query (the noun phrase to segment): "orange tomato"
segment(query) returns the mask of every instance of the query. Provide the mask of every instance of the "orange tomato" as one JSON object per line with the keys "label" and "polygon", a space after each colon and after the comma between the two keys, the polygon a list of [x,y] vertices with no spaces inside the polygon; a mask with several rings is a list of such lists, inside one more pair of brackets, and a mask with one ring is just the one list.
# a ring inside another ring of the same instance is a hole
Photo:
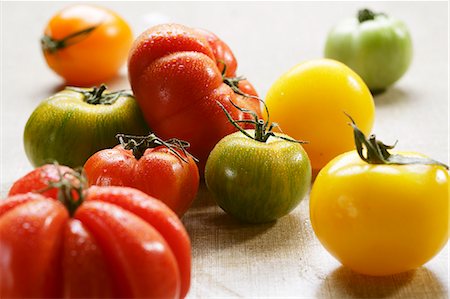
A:
{"label": "orange tomato", "polygon": [[119,16],[111,10],[93,5],[80,4],[66,7],[51,18],[45,29],[41,42],[43,53],[49,67],[66,80],[69,85],[88,86],[103,82],[116,74],[127,58],[133,38],[131,30],[127,23]]}

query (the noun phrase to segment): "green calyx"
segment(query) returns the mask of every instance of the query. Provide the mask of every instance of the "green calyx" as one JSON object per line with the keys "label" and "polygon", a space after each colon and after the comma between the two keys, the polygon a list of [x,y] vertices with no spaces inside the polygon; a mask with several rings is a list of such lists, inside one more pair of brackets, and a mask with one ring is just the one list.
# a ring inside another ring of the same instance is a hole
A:
{"label": "green calyx", "polygon": [[[252,115],[253,120],[234,120],[230,114],[226,109],[220,102],[216,101],[216,102],[224,112],[226,116],[232,125],[246,136],[256,141],[262,142],[266,142],[270,136],[288,141],[303,144],[307,143],[309,142],[295,140],[293,139],[275,135],[274,131],[272,130],[280,126],[276,123],[269,123],[269,112],[268,108],[262,99],[256,96],[245,93],[239,88],[239,82],[247,79],[241,76],[231,78],[226,76],[227,65],[222,61],[220,61],[224,66],[222,73],[223,82],[231,88],[233,92],[246,98],[251,98],[256,99],[263,104],[268,117],[267,116],[267,121],[261,120],[255,112],[248,109],[244,109],[238,106],[230,100],[230,102],[235,108],[244,113]],[[239,125],[241,123],[254,125],[255,131],[255,136],[252,136],[245,130]]]}
{"label": "green calyx", "polygon": [[[174,138],[165,141],[158,137],[153,133],[148,134],[150,135],[144,136],[140,136],[121,134],[117,134],[116,137],[123,148],[127,150],[132,150],[134,157],[138,160],[143,156],[146,150],[150,148],[154,148],[160,146],[164,146],[169,149],[170,152],[179,158],[184,162],[188,163],[186,157],[190,156],[194,161],[198,162],[198,160],[188,152],[185,150],[191,146],[188,142]],[[180,153],[176,150],[180,150],[184,155],[184,158]]]}
{"label": "green calyx", "polygon": [[368,9],[362,9],[358,11],[358,16],[357,16],[359,23],[362,23],[366,21],[374,20],[376,16],[380,15],[384,15],[384,13],[375,13],[372,11]]}
{"label": "green calyx", "polygon": [[82,168],[79,170],[70,170],[62,173],[58,163],[54,161],[53,165],[57,170],[59,179],[56,181],[51,181],[47,182],[48,187],[41,190],[37,191],[37,193],[42,193],[51,189],[56,188],[58,189],[57,197],[58,201],[64,205],[68,211],[70,216],[72,217],[77,209],[83,202],[86,195],[85,193],[88,186],[87,180],[83,172]]}
{"label": "green calyx", "polygon": [[41,46],[44,51],[50,53],[54,53],[61,49],[68,47],[79,42],[88,37],[90,33],[100,26],[100,24],[98,25],[92,26],[76,32],[69,35],[61,39],[55,39],[48,35],[44,35],[41,39]]}
{"label": "green calyx", "polygon": [[376,139],[376,135],[372,134],[367,138],[363,132],[357,127],[353,119],[350,115],[346,114],[352,122],[348,124],[353,128],[355,144],[358,154],[362,160],[370,164],[400,165],[420,164],[425,165],[434,165],[441,166],[448,170],[449,168],[447,165],[433,159],[422,157],[414,157],[395,154],[392,154],[388,151],[395,147],[397,143],[391,145],[387,145]]}
{"label": "green calyx", "polygon": [[89,104],[96,105],[100,104],[103,105],[111,105],[115,103],[120,97],[133,97],[132,94],[125,90],[121,90],[114,92],[103,93],[107,90],[107,86],[105,84],[102,84],[98,87],[94,87],[90,89],[86,89],[74,87],[66,87],[67,90],[74,91],[83,94],[85,102]]}
{"label": "green calyx", "polygon": [[[218,100],[216,102],[221,108],[224,112],[227,118],[234,127],[247,137],[256,141],[265,143],[269,138],[269,137],[273,137],[296,143],[302,144],[309,143],[306,141],[302,141],[289,138],[282,136],[276,135],[272,130],[280,126],[276,123],[269,123],[269,112],[267,106],[263,103],[267,113],[268,117],[266,121],[259,119],[258,115],[253,111],[246,109],[244,109],[238,106],[230,100],[230,102],[235,108],[244,113],[252,115],[253,119],[245,120],[234,120],[230,114],[222,104]],[[250,124],[254,125],[255,135],[253,136],[251,135],[244,129],[239,125],[241,123],[246,124]],[[261,102],[263,101],[258,98]]]}

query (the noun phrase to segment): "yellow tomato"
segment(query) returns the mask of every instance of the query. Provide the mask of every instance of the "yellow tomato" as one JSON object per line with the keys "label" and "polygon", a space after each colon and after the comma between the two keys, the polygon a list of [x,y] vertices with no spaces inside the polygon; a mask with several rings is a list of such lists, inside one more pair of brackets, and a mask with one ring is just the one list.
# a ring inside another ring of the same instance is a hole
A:
{"label": "yellow tomato", "polygon": [[353,137],[348,127],[348,119],[343,112],[351,114],[363,132],[367,134],[371,131],[374,120],[374,105],[371,93],[360,77],[353,71],[342,63],[328,59],[320,59],[305,62],[296,66],[280,77],[272,86],[268,92],[265,100],[270,112],[270,119],[279,124],[284,133],[298,139],[309,141],[304,147],[310,158],[313,168],[316,172],[337,155],[353,149]]}
{"label": "yellow tomato", "polygon": [[[318,238],[325,248],[344,265],[359,273],[370,275],[388,275],[403,272],[423,265],[441,250],[448,240],[449,226],[449,174],[443,166],[414,164],[408,165],[395,165],[369,164],[360,159],[356,151],[350,151],[337,157],[321,170],[315,181],[310,197],[310,215],[313,228]],[[402,155],[424,157],[418,154],[407,153],[398,153]]]}

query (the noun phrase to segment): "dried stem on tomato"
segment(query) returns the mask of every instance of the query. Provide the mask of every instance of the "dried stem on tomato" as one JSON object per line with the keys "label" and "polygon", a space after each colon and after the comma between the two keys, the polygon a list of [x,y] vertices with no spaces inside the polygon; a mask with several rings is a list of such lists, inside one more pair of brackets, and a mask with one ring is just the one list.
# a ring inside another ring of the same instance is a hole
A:
{"label": "dried stem on tomato", "polygon": [[61,39],[55,39],[48,35],[44,35],[41,39],[41,46],[43,50],[50,53],[54,53],[59,50],[68,47],[81,41],[89,36],[94,30],[100,26],[100,25],[95,25],[76,32],[69,35]]}
{"label": "dried stem on tomato", "polygon": [[[276,135],[273,129],[277,128],[281,131],[277,123],[269,123],[269,115],[268,108],[262,100],[258,98],[264,105],[266,112],[268,116],[266,121],[259,119],[257,114],[253,111],[246,109],[242,108],[238,106],[230,100],[230,102],[235,108],[244,113],[251,114],[254,120],[234,120],[230,114],[220,102],[216,101],[221,108],[232,125],[247,137],[260,142],[266,142],[269,137],[273,137],[281,139],[292,142],[303,144],[308,143],[307,141],[303,141]],[[238,124],[238,123],[253,124],[255,127],[255,136],[252,136]]]}
{"label": "dried stem on tomato", "polygon": [[[230,99],[230,102],[235,108],[244,113],[249,114],[253,117],[253,120],[234,120],[225,108],[220,102],[216,101],[226,115],[232,125],[246,136],[254,140],[261,142],[266,142],[270,136],[288,141],[303,144],[309,143],[306,141],[302,141],[275,135],[272,129],[278,128],[282,132],[278,124],[269,122],[270,117],[268,108],[262,99],[256,96],[245,93],[239,87],[239,82],[247,79],[243,76],[233,77],[226,77],[227,65],[222,61],[220,61],[224,66],[222,73],[223,82],[231,88],[235,93],[244,97],[256,99],[263,104],[265,110],[267,115],[267,119],[266,121],[259,119],[257,113],[251,110],[242,108],[238,106],[232,101]],[[253,124],[255,127],[255,136],[252,136],[241,127],[238,123]]]}
{"label": "dried stem on tomato", "polygon": [[395,154],[392,154],[388,151],[396,147],[397,141],[392,145],[387,145],[376,139],[376,135],[372,134],[367,138],[363,132],[359,129],[351,116],[345,113],[351,121],[349,124],[353,129],[355,144],[358,154],[362,160],[370,164],[404,165],[414,164],[431,165],[435,165],[442,166],[448,170],[449,168],[447,165],[433,159],[422,157],[414,157]]}
{"label": "dried stem on tomato", "polygon": [[[154,148],[160,146],[164,146],[170,150],[170,152],[174,154],[184,162],[188,163],[187,156],[190,156],[194,161],[198,162],[199,161],[186,150],[190,146],[189,142],[173,138],[165,141],[158,137],[153,133],[146,136],[140,136],[121,134],[117,134],[116,137],[119,141],[123,148],[127,150],[132,150],[134,157],[138,160],[143,156],[146,150],[150,148]],[[177,150],[181,150],[185,156],[184,158]]]}
{"label": "dried stem on tomato", "polygon": [[72,217],[77,209],[83,202],[85,197],[85,193],[88,186],[87,180],[83,172],[82,168],[78,170],[74,170],[72,169],[68,171],[62,172],[57,162],[52,163],[57,170],[59,179],[56,181],[47,181],[47,187],[41,190],[36,191],[36,193],[42,193],[49,190],[54,188],[58,189],[57,195],[57,199],[65,206],[68,211],[70,216]]}
{"label": "dried stem on tomato", "polygon": [[93,87],[90,89],[86,89],[74,87],[66,87],[66,90],[74,91],[80,93],[84,95],[84,101],[89,104],[96,105],[100,104],[103,105],[112,105],[117,101],[119,97],[134,97],[129,91],[125,90],[121,90],[113,92],[103,93],[107,88],[106,84],[102,84],[98,87]]}

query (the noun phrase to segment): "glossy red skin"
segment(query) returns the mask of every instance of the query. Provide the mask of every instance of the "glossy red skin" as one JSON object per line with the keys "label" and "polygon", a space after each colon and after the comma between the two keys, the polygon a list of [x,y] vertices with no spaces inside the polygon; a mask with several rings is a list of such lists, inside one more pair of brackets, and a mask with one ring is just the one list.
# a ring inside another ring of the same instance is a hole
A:
{"label": "glossy red skin", "polygon": [[48,188],[48,183],[58,181],[60,176],[59,173],[72,172],[72,169],[66,166],[61,165],[57,167],[52,164],[46,164],[30,172],[26,175],[15,182],[9,191],[9,196],[17,194],[25,193],[29,191],[39,191],[40,194],[46,197],[57,199],[57,194],[58,190],[55,188]]}
{"label": "glossy red skin", "polygon": [[24,183],[13,191],[19,193],[0,202],[0,245],[2,257],[0,261],[0,298],[50,297],[87,298],[180,298],[187,294],[190,284],[191,255],[189,238],[179,218],[163,203],[133,188],[119,187],[103,187],[93,186],[87,190],[85,200],[71,218],[66,209],[59,201],[34,193],[20,193],[34,190],[33,186],[29,180],[29,185]]}
{"label": "glossy red skin", "polygon": [[184,214],[191,205],[197,193],[199,185],[199,176],[198,169],[194,160],[180,151],[178,151],[181,156],[185,158],[187,162],[182,160],[163,146],[147,149],[144,154],[140,159],[136,159],[131,150],[125,150],[120,144],[112,149],[106,149],[96,153],[88,159],[84,166],[89,185],[110,186],[124,186],[136,188],[163,202],[168,206],[180,217]]}
{"label": "glossy red skin", "polygon": [[[154,132],[163,139],[174,137],[187,141],[191,144],[190,152],[200,160],[199,167],[201,175],[209,153],[220,139],[236,130],[228,120],[216,101],[220,102],[236,120],[251,119],[251,115],[244,113],[233,107],[230,101],[243,108],[254,110],[261,118],[260,102],[256,99],[235,94],[230,87],[223,82],[221,71],[223,67],[222,61],[227,63],[227,76],[234,77],[237,64],[233,54],[227,45],[212,33],[176,24],[167,24],[153,27],[141,34],[134,43],[130,52],[128,64],[129,78],[132,89],[147,122]],[[254,88],[247,81],[240,84],[246,94],[256,95]]]}

